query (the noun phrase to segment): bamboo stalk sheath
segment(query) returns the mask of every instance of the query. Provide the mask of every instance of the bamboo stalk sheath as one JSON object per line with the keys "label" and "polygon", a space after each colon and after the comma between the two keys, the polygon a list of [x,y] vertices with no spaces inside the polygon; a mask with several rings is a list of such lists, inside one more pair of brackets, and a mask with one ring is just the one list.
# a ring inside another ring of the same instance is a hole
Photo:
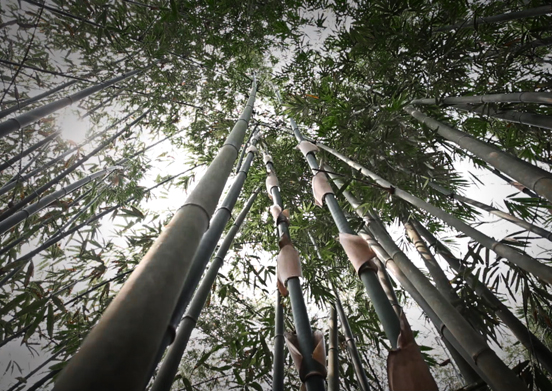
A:
{"label": "bamboo stalk sheath", "polygon": [[78,351],[59,376],[53,389],[57,391],[94,391],[99,389],[109,391],[130,391],[144,388],[153,363],[191,266],[191,261],[203,234],[207,229],[210,218],[214,211],[245,136],[246,129],[252,112],[256,89],[256,80],[254,80],[248,101],[240,117],[213,161],[184,204],[176,213],[117,295],[110,304],[97,324],[87,336]]}
{"label": "bamboo stalk sheath", "polygon": [[318,142],[317,146],[332,154],[352,167],[361,170],[362,174],[372,179],[381,186],[388,188],[393,188],[393,195],[400,198],[442,220],[451,226],[464,233],[480,243],[485,247],[491,250],[527,271],[536,275],[549,283],[552,283],[552,268],[544,264],[525,254],[519,252],[511,247],[501,243],[471,227],[457,218],[409,193],[393,186],[384,179],[365,167],[353,161],[335,150]]}

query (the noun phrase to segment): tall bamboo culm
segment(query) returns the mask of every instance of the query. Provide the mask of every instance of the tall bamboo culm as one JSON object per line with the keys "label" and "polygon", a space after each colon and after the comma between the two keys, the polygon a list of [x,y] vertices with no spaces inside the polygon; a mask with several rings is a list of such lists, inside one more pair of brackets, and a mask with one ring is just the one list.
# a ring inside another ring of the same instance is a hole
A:
{"label": "tall bamboo culm", "polygon": [[285,353],[284,348],[285,344],[284,329],[284,315],[281,292],[276,288],[275,315],[275,324],[274,347],[273,376],[272,391],[284,391],[284,365]]}
{"label": "tall bamboo culm", "polygon": [[503,244],[473,228],[455,217],[427,202],[393,185],[378,175],[333,149],[318,142],[317,146],[325,150],[354,168],[361,171],[362,174],[372,179],[379,185],[392,190],[392,195],[400,198],[442,220],[459,231],[464,233],[490,250],[491,250],[527,271],[539,277],[548,283],[552,283],[552,267],[548,266],[525,254],[507,245]]}
{"label": "tall bamboo culm", "polygon": [[337,312],[334,304],[330,304],[329,331],[328,363],[328,370],[327,379],[328,391],[339,391],[339,370],[338,333]]}
{"label": "tall bamboo culm", "polygon": [[499,299],[495,295],[485,284],[480,281],[450,252],[446,246],[442,243],[419,222],[416,220],[412,220],[413,225],[435,251],[442,256],[452,269],[462,277],[475,292],[479,296],[492,308],[494,312],[511,331],[514,335],[548,372],[552,374],[552,353],[519,319],[516,315],[512,313],[504,303]]}
{"label": "tall bamboo culm", "polygon": [[248,101],[240,117],[223,145],[202,178],[158,238],[94,327],[85,339],[80,349],[63,370],[54,387],[55,391],[96,390],[121,391],[143,389],[146,385],[149,373],[190,269],[191,261],[203,234],[207,230],[210,218],[214,211],[242,144],[254,104],[257,84],[255,78]]}
{"label": "tall bamboo culm", "polygon": [[220,246],[211,264],[192,299],[177,331],[175,339],[171,345],[154,381],[151,390],[154,391],[170,391],[172,385],[179,368],[182,357],[190,338],[192,332],[196,325],[202,310],[210,293],[219,271],[223,264],[227,253],[231,246],[235,237],[251,208],[260,190],[259,186],[250,197],[232,225]]}
{"label": "tall bamboo culm", "polygon": [[474,138],[468,134],[459,130],[455,129],[424,114],[412,106],[406,106],[404,110],[426,126],[435,131],[442,137],[456,144],[462,148],[478,157],[494,167],[510,176],[522,184],[552,202],[552,174],[540,168],[523,161],[488,144]]}
{"label": "tall bamboo culm", "polygon": [[[361,210],[361,203],[346,189],[342,194],[358,214],[363,217],[369,231],[373,233],[376,239],[388,253],[392,261],[409,280],[435,313],[439,320],[451,333],[454,338],[462,347],[464,351],[468,353],[467,358],[471,364],[475,364],[487,383],[495,390],[512,390],[527,391],[525,384],[501,361],[493,350],[489,348],[482,336],[473,330],[469,324],[456,310],[438,291],[423,274],[405,255],[392,240],[384,235],[377,228],[376,220],[370,214]],[[342,188],[343,184],[337,176],[330,174],[338,188]]]}

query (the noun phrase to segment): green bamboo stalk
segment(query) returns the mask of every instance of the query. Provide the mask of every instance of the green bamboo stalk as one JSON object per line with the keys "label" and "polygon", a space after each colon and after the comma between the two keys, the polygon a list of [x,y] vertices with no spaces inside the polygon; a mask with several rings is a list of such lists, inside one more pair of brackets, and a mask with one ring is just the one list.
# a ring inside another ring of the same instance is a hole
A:
{"label": "green bamboo stalk", "polygon": [[475,292],[479,296],[487,302],[494,312],[511,331],[514,335],[549,373],[552,373],[552,353],[508,308],[503,302],[494,295],[494,293],[475,277],[449,250],[449,249],[432,234],[420,223],[416,220],[411,221],[418,231],[435,250],[450,266],[454,270],[462,277]]}
{"label": "green bamboo stalk", "polygon": [[335,307],[340,320],[348,350],[351,358],[359,386],[362,391],[370,391],[371,388],[364,370],[362,366],[362,362],[356,345],[354,335],[351,329],[336,288],[332,281],[332,288],[335,298]]}
{"label": "green bamboo stalk", "polygon": [[[307,374],[312,374],[303,381],[307,391],[324,391],[324,379],[318,374],[316,362],[313,357],[314,347],[313,333],[303,295],[300,283],[299,277],[290,277],[285,284],[289,294],[294,324],[299,343],[299,347]],[[282,211],[284,207],[278,186],[273,186],[270,190],[272,197],[273,205],[279,207]],[[287,222],[283,221],[278,224],[278,238],[286,236],[291,241]],[[268,173],[276,175],[276,171],[272,162],[267,160],[266,165]]]}
{"label": "green bamboo stalk", "polygon": [[119,82],[147,70],[153,66],[153,64],[145,68],[132,71],[98,84],[89,87],[63,98],[39,107],[3,122],[0,125],[0,137],[4,137],[11,133],[31,124],[48,115],[53,113],[78,101]]}
{"label": "green bamboo stalk", "polygon": [[[359,276],[365,287],[367,293],[374,306],[376,312],[391,346],[396,349],[400,328],[399,319],[393,307],[389,301],[380,283],[376,272],[371,268],[364,267],[359,270]],[[333,218],[334,222],[340,233],[357,235],[350,227],[346,218],[334,195],[330,193],[325,195],[324,202],[328,208]],[[318,163],[313,152],[309,152],[305,157],[313,173],[320,171]],[[304,140],[302,135],[294,120],[290,118],[291,127],[296,139],[299,143]]]}
{"label": "green bamboo stalk", "polygon": [[328,386],[328,391],[339,391],[339,365],[338,342],[338,335],[337,312],[334,304],[330,304],[329,332],[328,364],[327,384]]}
{"label": "green bamboo stalk", "polygon": [[106,310],[98,323],[87,336],[79,350],[60,374],[54,387],[55,391],[90,390],[114,390],[121,391],[143,389],[146,385],[149,373],[190,269],[191,261],[203,234],[207,229],[211,218],[244,138],[253,107],[257,84],[254,80],[247,104],[242,114],[215,158],[184,204],[177,212]]}
{"label": "green bamboo stalk", "polygon": [[284,316],[282,298],[279,290],[276,288],[275,318],[274,352],[273,365],[273,374],[272,391],[284,391],[284,365],[285,353],[284,348],[285,344],[284,329]]}
{"label": "green bamboo stalk", "polygon": [[510,93],[494,94],[474,96],[446,97],[441,100],[432,98],[418,99],[413,100],[410,104],[421,105],[449,105],[474,104],[497,103],[532,103],[548,105],[552,105],[552,93],[548,92],[518,92],[516,93]]}
{"label": "green bamboo stalk", "polygon": [[524,125],[537,127],[552,130],[552,117],[550,116],[525,112],[521,112],[513,110],[502,110],[495,109],[489,106],[461,105],[455,105],[454,108],[465,111],[473,112],[492,117],[497,119],[515,123],[519,123]]}
{"label": "green bamboo stalk", "polygon": [[143,119],[149,112],[149,110],[141,115],[134,121],[99,144],[90,152],[64,170],[52,179],[38,188],[33,190],[33,192],[25,197],[9,209],[0,215],[0,221],[3,221],[15,214],[26,205],[57,184],[71,173],[81,166],[87,161],[109,145],[124,133],[128,131],[133,126]]}
{"label": "green bamboo stalk", "polygon": [[471,19],[460,22],[456,24],[437,28],[433,31],[438,32],[442,32],[460,29],[477,29],[479,25],[498,23],[545,15],[552,13],[552,5],[544,5],[544,6],[523,10],[485,17]]}
{"label": "green bamboo stalk", "polygon": [[407,106],[403,109],[419,121],[438,133],[442,137],[453,142],[462,148],[472,153],[496,168],[510,176],[522,184],[552,202],[552,174],[519,159],[513,156],[503,152],[488,144],[472,137],[466,133],[453,128],[427,116],[411,106]]}
{"label": "green bamboo stalk", "polygon": [[[498,357],[494,351],[490,349],[483,337],[471,328],[469,324],[439,292],[388,236],[384,235],[377,223],[370,213],[363,213],[360,202],[346,189],[342,194],[360,216],[362,215],[365,220],[366,225],[389,255],[391,260],[410,281],[435,313],[439,320],[468,354],[470,364],[474,363],[481,373],[485,375],[485,380],[495,390],[528,390],[525,385]],[[338,188],[342,188],[343,184],[337,176],[330,174]],[[388,260],[387,265],[391,264]]]}
{"label": "green bamboo stalk", "polygon": [[361,171],[362,174],[372,179],[381,186],[392,189],[392,195],[400,198],[442,220],[451,226],[469,236],[487,248],[491,250],[527,271],[541,278],[549,283],[552,283],[552,268],[539,262],[533,258],[527,255],[522,253],[511,247],[501,243],[490,237],[471,227],[457,218],[409,193],[398,188],[365,167],[355,162],[336,151],[318,142],[317,146],[329,152],[352,167]]}
{"label": "green bamboo stalk", "polygon": [[187,346],[190,337],[208,297],[219,271],[223,264],[227,252],[231,246],[235,237],[253,204],[261,188],[259,186],[250,197],[244,207],[235,220],[219,248],[211,264],[199,286],[188,307],[176,334],[176,338],[169,349],[167,354],[152,385],[151,391],[170,391],[174,378],[177,373],[184,352]]}
{"label": "green bamboo stalk", "polygon": [[430,181],[428,185],[442,194],[473,206],[490,213],[514,224],[526,230],[534,233],[544,238],[552,241],[552,232],[537,226],[515,216],[483,203],[461,195],[446,189],[437,184]]}

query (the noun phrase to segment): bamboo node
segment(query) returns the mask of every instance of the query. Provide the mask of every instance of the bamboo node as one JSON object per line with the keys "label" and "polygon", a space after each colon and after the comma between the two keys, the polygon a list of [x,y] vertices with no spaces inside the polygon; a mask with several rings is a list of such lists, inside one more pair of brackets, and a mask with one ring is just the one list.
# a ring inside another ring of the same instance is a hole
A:
{"label": "bamboo node", "polygon": [[357,235],[345,233],[339,233],[339,241],[353,266],[358,274],[359,273],[367,269],[371,269],[372,271],[377,272],[377,267],[372,260],[376,255],[365,240]]}
{"label": "bamboo node", "polygon": [[312,143],[308,141],[302,140],[297,146],[297,147],[303,154],[306,157],[308,153],[318,152],[319,150],[317,146]]}
{"label": "bamboo node", "polygon": [[299,373],[299,377],[303,383],[309,378],[313,376],[320,376],[325,378],[327,374],[326,363],[326,353],[325,349],[324,336],[322,332],[318,330],[315,330],[312,335],[314,348],[311,357],[313,360],[313,369],[308,372],[304,362],[304,358],[301,352],[298,337],[296,333],[285,332],[285,338],[286,344],[291,355],[294,363]]}
{"label": "bamboo node", "polygon": [[277,277],[281,284],[285,286],[288,280],[295,277],[302,277],[302,273],[300,260],[298,252],[293,245],[287,235],[281,237],[279,244],[281,249],[277,259]]}
{"label": "bamboo node", "polygon": [[327,194],[334,194],[334,193],[324,172],[319,171],[316,175],[313,176],[312,183],[313,193],[315,200],[315,204],[321,207],[323,206],[324,198]]}

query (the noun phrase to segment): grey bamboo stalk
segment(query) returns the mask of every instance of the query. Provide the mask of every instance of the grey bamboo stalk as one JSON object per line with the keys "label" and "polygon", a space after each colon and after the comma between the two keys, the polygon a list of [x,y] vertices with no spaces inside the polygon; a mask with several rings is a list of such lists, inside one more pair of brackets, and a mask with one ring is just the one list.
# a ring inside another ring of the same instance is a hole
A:
{"label": "grey bamboo stalk", "polygon": [[143,389],[146,385],[149,373],[191,266],[191,261],[203,234],[207,230],[210,218],[214,211],[241,146],[253,108],[257,84],[255,78],[248,101],[242,114],[213,161],[184,204],[177,212],[106,310],[98,323],[87,336],[79,350],[60,374],[54,387],[55,391],[71,391],[77,389],[81,391],[104,390],[121,391]]}
{"label": "grey bamboo stalk", "polygon": [[37,202],[13,214],[0,222],[0,235],[1,235],[18,224],[24,221],[29,217],[40,211],[52,203],[67,195],[101,176],[109,175],[113,171],[120,168],[118,165],[113,167],[107,168],[96,172],[88,176],[42,198]]}
{"label": "grey bamboo stalk", "polygon": [[276,288],[275,317],[274,353],[273,370],[272,391],[284,391],[284,365],[285,353],[284,348],[285,344],[284,329],[284,314],[283,310],[282,297],[279,290]]}
{"label": "grey bamboo stalk", "polygon": [[46,169],[47,168],[57,163],[62,161],[65,157],[78,150],[96,138],[106,134],[110,130],[114,128],[119,124],[127,119],[139,110],[136,110],[127,115],[123,118],[115,122],[104,130],[95,134],[88,138],[83,142],[79,144],[56,156],[55,158],[41,164],[41,165],[30,172],[22,176],[19,176],[13,179],[0,188],[0,195],[4,194],[15,187],[17,184],[25,181]]}
{"label": "grey bamboo stalk", "polygon": [[552,174],[521,160],[490,145],[474,138],[466,133],[453,128],[427,116],[412,106],[407,106],[403,109],[419,121],[438,133],[442,137],[456,144],[462,148],[474,154],[494,167],[510,176],[522,184],[552,202]]}
{"label": "grey bamboo stalk", "polygon": [[489,106],[473,105],[455,105],[454,108],[459,110],[468,111],[492,117],[501,120],[531,126],[552,130],[552,117],[545,115],[526,112],[521,112],[513,110],[498,110]]}
{"label": "grey bamboo stalk", "polygon": [[72,80],[62,84],[43,93],[30,98],[22,102],[17,102],[17,104],[1,111],[0,112],[0,118],[6,117],[8,115],[20,110],[25,107],[40,100],[75,84],[79,81],[76,80]]}
{"label": "grey bamboo stalk", "polygon": [[514,224],[526,230],[534,233],[544,238],[552,241],[552,232],[537,226],[522,219],[518,218],[513,215],[483,203],[450,191],[432,182],[429,182],[429,186],[446,196],[471,205],[490,213]]}
{"label": "grey bamboo stalk", "polygon": [[176,338],[169,349],[167,354],[152,385],[151,391],[170,391],[174,378],[177,373],[184,352],[187,346],[190,337],[208,297],[219,271],[223,264],[227,252],[230,248],[235,237],[253,204],[261,188],[259,186],[251,196],[229,230],[218,250],[211,264],[199,286],[188,307],[176,334]]}
{"label": "grey bamboo stalk", "polygon": [[40,188],[33,189],[33,192],[29,194],[9,209],[0,215],[0,221],[2,221],[17,213],[22,208],[58,183],[81,166],[87,161],[109,145],[120,136],[133,126],[143,119],[149,112],[144,113],[131,123],[102,142],[91,151],[76,162],[72,164],[46,183],[39,187]]}
{"label": "grey bamboo stalk", "polygon": [[31,153],[36,150],[47,144],[54,139],[59,136],[60,132],[56,131],[43,139],[39,141],[23,151],[19,153],[15,156],[9,159],[0,165],[0,172],[4,170]]}
{"label": "grey bamboo stalk", "polygon": [[494,295],[494,294],[486,285],[481,282],[450,252],[446,246],[442,243],[421,224],[416,220],[411,221],[418,231],[435,250],[450,266],[454,270],[461,276],[476,293],[479,296],[487,302],[494,312],[511,331],[514,335],[535,357],[548,372],[552,373],[552,353],[519,319],[516,315],[512,313],[504,303]]}
{"label": "grey bamboo stalk", "polygon": [[392,305],[398,317],[401,314],[402,308],[399,303],[391,282],[390,278],[383,264],[377,256],[374,260],[378,269],[378,277],[383,289],[385,292],[388,299]]}
{"label": "grey bamboo stalk", "polygon": [[489,95],[471,96],[447,97],[440,100],[432,98],[416,99],[411,102],[412,104],[423,105],[449,105],[474,104],[497,103],[534,103],[539,104],[552,105],[552,93],[548,92],[518,92],[516,93],[490,94]]}
{"label": "grey bamboo stalk", "polygon": [[[366,228],[359,233],[370,245],[376,253],[380,261],[391,270],[397,280],[420,307],[428,317],[441,337],[445,345],[459,369],[467,385],[468,384],[478,383],[481,379],[480,371],[460,344],[454,338],[448,329],[447,329],[432,310],[428,303],[423,298],[404,274],[400,270],[386,251]],[[379,222],[374,222],[374,226],[377,225],[377,230],[373,226],[371,230],[381,235],[380,240],[383,236],[388,242],[393,243],[386,230],[381,226]]]}
{"label": "grey bamboo stalk", "polygon": [[[250,167],[255,156],[255,152],[252,149],[247,155],[246,159],[223,201],[220,206],[215,212],[210,222],[208,230],[204,234],[191,262],[190,270],[182,291],[179,297],[168,327],[160,346],[155,362],[156,365],[160,361],[167,346],[172,343],[176,334],[176,330],[197,287],[212,255],[223,232],[226,225],[230,219],[233,208],[240,194],[246,179]],[[258,141],[255,136],[252,141],[254,146]],[[151,369],[152,375],[155,369],[154,365]]]}
{"label": "grey bamboo stalk", "polygon": [[[289,293],[293,319],[295,329],[299,343],[299,349],[301,353],[307,374],[314,373],[313,375],[306,378],[304,384],[307,391],[322,391],[325,389],[324,384],[324,380],[316,371],[317,367],[313,357],[314,347],[314,335],[311,326],[300,282],[299,277],[290,277],[286,283],[286,287]],[[272,196],[273,204],[283,210],[284,206],[278,186],[274,186],[269,190]],[[279,238],[286,236],[291,240],[288,227],[287,222],[283,221],[277,225]],[[267,172],[276,175],[275,167],[271,161],[266,161]]]}
{"label": "grey bamboo stalk", "polygon": [[370,178],[380,185],[386,188],[392,189],[393,196],[398,197],[442,220],[451,226],[469,236],[487,248],[491,250],[527,271],[534,274],[548,283],[552,283],[552,268],[539,262],[533,258],[527,255],[522,253],[511,247],[501,243],[471,227],[455,217],[442,210],[399,188],[395,187],[387,181],[365,167],[355,162],[331,148],[330,148],[318,142],[317,146],[327,151],[354,168],[361,170],[362,174]]}
{"label": "grey bamboo stalk", "polygon": [[485,24],[499,23],[526,18],[544,15],[552,13],[552,5],[545,5],[543,6],[524,10],[511,12],[497,15],[466,20],[453,25],[445,26],[437,28],[433,31],[437,32],[441,32],[459,29],[466,29],[477,28],[478,25]]}
{"label": "grey bamboo stalk", "polygon": [[66,97],[31,110],[1,123],[0,124],[0,137],[4,137],[11,133],[35,122],[44,117],[57,111],[93,94],[121,81],[129,78],[148,69],[154,65],[151,65],[145,68],[132,71],[106,81],[84,89]]}
{"label": "grey bamboo stalk", "polygon": [[354,337],[344,310],[337,290],[332,282],[332,288],[335,298],[335,306],[340,320],[348,350],[352,360],[357,380],[362,391],[370,391],[371,387],[370,386],[365,372],[362,366],[362,362],[358,351]]}
{"label": "grey bamboo stalk", "polygon": [[328,386],[328,391],[339,391],[339,365],[338,342],[338,335],[337,312],[334,304],[330,304],[329,332],[328,364],[327,384]]}
{"label": "grey bamboo stalk", "polygon": [[[393,307],[389,301],[378,279],[377,273],[373,269],[364,267],[360,269],[358,274],[373,305],[391,346],[396,349],[400,328],[399,319]],[[323,201],[328,208],[331,214],[335,224],[340,233],[357,235],[350,227],[344,214],[336,199],[334,194],[328,192],[325,196]],[[313,152],[308,152],[305,157],[306,161],[315,175],[319,170],[319,165]],[[294,120],[290,118],[290,124],[296,139],[300,143],[304,139]]]}
{"label": "grey bamboo stalk", "polygon": [[[408,278],[416,289],[428,303],[441,321],[467,353],[470,358],[470,363],[475,363],[478,369],[485,375],[485,379],[494,390],[528,390],[525,385],[499,358],[493,350],[489,348],[482,336],[472,329],[468,322],[461,316],[451,304],[446,301],[443,297],[424,275],[405,255],[392,240],[382,234],[371,215],[360,210],[361,205],[348,190],[344,190],[342,194],[359,215],[363,215],[367,226],[398,267]],[[331,175],[338,188],[342,188],[343,184],[336,175]]]}

